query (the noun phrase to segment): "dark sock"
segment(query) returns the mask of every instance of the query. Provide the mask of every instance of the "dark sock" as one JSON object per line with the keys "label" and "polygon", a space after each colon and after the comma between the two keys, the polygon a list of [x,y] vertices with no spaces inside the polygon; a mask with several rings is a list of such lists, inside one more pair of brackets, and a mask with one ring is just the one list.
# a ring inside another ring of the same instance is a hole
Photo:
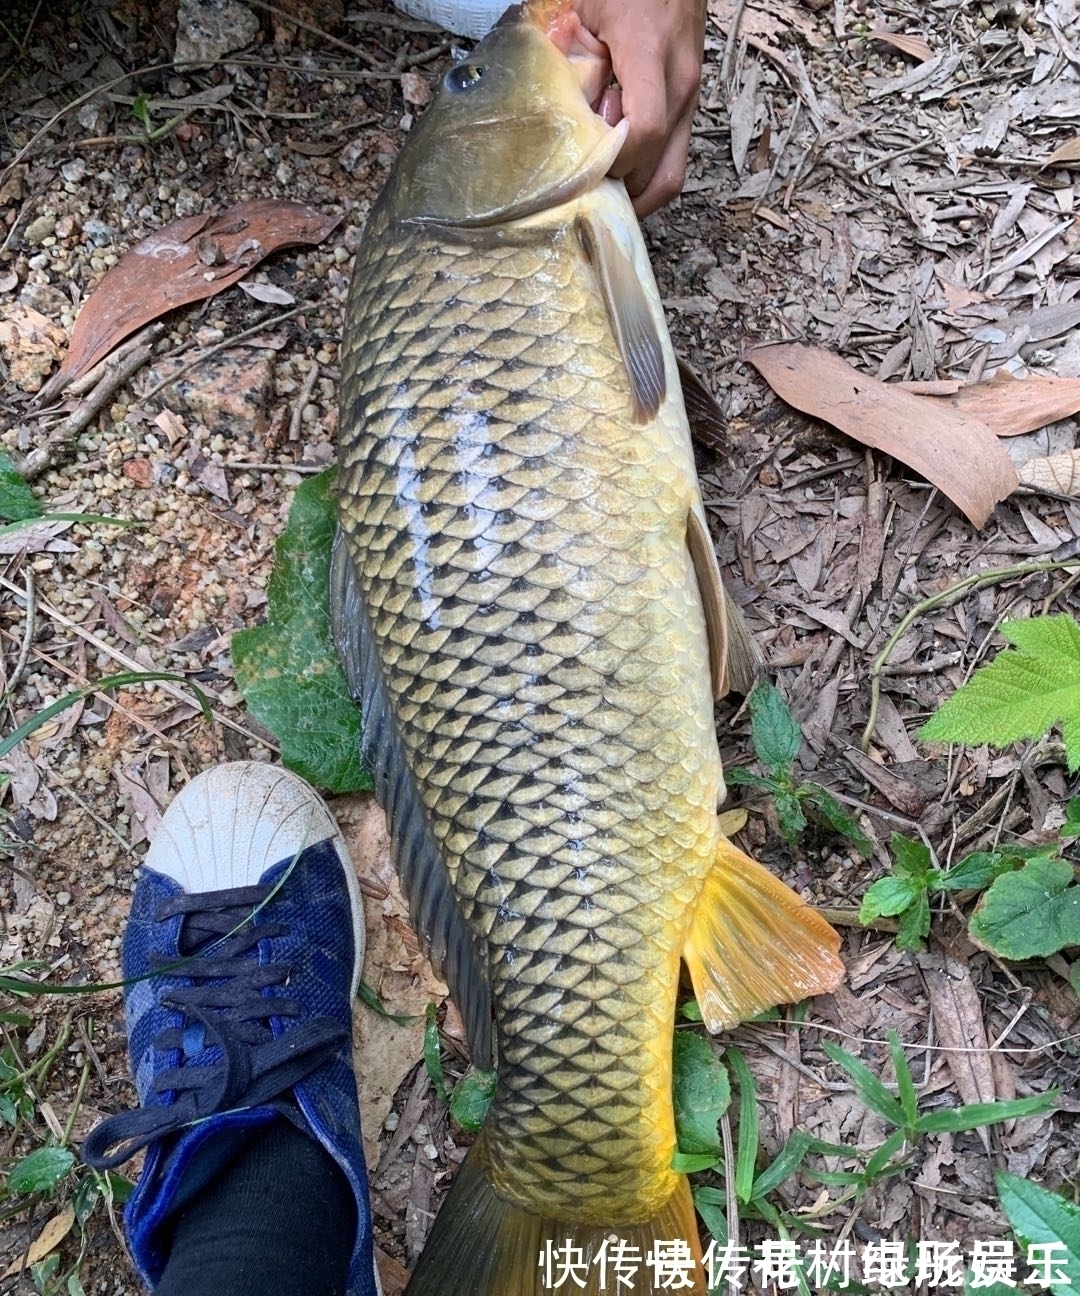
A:
{"label": "dark sock", "polygon": [[344,1173],[318,1143],[282,1117],[260,1131],[227,1168],[176,1213],[169,1259],[153,1296],[328,1296],[340,1296],[345,1290],[357,1225],[356,1203]]}

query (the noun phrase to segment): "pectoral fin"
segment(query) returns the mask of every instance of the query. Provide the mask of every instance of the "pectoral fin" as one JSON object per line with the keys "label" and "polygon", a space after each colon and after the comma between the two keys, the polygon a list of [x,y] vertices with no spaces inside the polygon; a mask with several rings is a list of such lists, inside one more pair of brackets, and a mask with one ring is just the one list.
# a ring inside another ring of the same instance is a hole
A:
{"label": "pectoral fin", "polygon": [[717,848],[713,869],[706,881],[683,954],[706,1026],[712,1033],[752,1018],[771,1006],[834,990],[844,978],[844,967],[838,956],[840,938],[833,928],[789,888],[723,836]]}
{"label": "pectoral fin", "polygon": [[710,654],[711,678],[714,698],[720,699],[731,690],[744,694],[750,693],[762,672],[762,657],[738,609],[726,596],[713,544],[704,519],[696,508],[691,508],[688,518],[686,538],[703,604]]}
{"label": "pectoral fin", "polygon": [[610,323],[621,353],[632,392],[632,420],[642,425],[655,417],[666,395],[666,377],[663,347],[656,320],[635,269],[632,253],[621,242],[618,231],[602,220],[583,215],[578,218],[579,236],[588,259],[597,272]]}

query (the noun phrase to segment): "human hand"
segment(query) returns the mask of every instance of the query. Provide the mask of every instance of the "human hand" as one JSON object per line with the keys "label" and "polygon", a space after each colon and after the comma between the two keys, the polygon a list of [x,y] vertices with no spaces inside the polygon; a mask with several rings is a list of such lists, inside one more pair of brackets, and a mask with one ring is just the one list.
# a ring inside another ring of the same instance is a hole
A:
{"label": "human hand", "polygon": [[678,196],[685,178],[693,116],[699,96],[706,15],[706,0],[578,0],[577,7],[582,24],[608,46],[619,89],[607,93],[599,111],[613,125],[624,116],[630,123],[629,135],[611,174],[623,177],[637,213],[641,218]]}

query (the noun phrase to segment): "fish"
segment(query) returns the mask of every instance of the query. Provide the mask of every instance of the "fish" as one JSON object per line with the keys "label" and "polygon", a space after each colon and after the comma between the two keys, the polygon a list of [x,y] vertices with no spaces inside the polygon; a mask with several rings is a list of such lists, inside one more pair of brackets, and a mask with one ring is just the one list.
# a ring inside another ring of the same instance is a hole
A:
{"label": "fish", "polygon": [[686,964],[706,1026],[716,1032],[776,1004],[835,989],[843,975],[837,934],[808,904],[724,836],[718,815],[725,796],[713,700],[744,673],[698,486],[679,373],[642,236],[623,184],[607,176],[627,133],[593,112],[611,69],[566,0],[526,0],[445,75],[429,109],[416,121],[369,213],[354,262],[343,330],[338,469],[339,530],[330,575],[334,636],[364,722],[363,755],[390,826],[392,851],[416,930],[462,1013],[475,1066],[498,1069],[492,1104],[439,1212],[407,1288],[408,1296],[523,1296],[553,1287],[552,1264],[572,1257],[575,1291],[615,1290],[614,1255],[639,1259],[629,1292],[670,1290],[672,1277],[646,1261],[674,1247],[686,1290],[705,1292],[701,1247],[687,1178],[673,1169],[672,1043],[681,964]]}

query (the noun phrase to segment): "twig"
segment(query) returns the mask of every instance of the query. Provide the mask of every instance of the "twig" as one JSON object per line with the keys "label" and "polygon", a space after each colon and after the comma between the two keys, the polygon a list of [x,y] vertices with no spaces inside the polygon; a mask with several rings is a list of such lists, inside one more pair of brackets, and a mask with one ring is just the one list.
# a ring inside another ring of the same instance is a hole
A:
{"label": "twig", "polygon": [[[142,673],[147,670],[146,664],[135,660],[84,628],[44,600],[39,600],[40,609],[65,628],[72,631],[94,647],[131,671]],[[267,738],[255,733],[215,710],[213,714],[218,723],[278,753],[279,748]],[[167,681],[156,681],[156,687],[175,700],[188,704],[192,700],[180,687]],[[0,576],[0,586],[20,598],[24,597],[24,591],[5,577]],[[221,705],[220,697],[208,686],[200,685],[201,690],[211,702]]]}
{"label": "twig", "polygon": [[26,616],[24,633],[17,662],[9,678],[3,699],[5,701],[12,696],[20,681],[28,663],[34,637],[36,620],[36,588],[32,569],[28,565],[24,573],[25,582]]}
{"label": "twig", "polygon": [[289,425],[288,439],[291,443],[300,440],[303,418],[303,412],[311,397],[319,371],[319,365],[317,361],[313,361],[294,406]]}
{"label": "twig", "polygon": [[247,0],[253,7],[275,15],[296,27],[315,35],[328,44],[344,50],[352,57],[367,64],[369,68],[377,67],[377,61],[364,49],[333,36],[319,28],[304,22],[296,16],[265,0]]}
{"label": "twig", "polygon": [[729,86],[741,22],[747,0],[738,0],[728,31],[726,44],[720,70],[720,84],[725,87]]}
{"label": "twig", "polygon": [[98,826],[115,839],[128,855],[137,861],[139,857],[129,841],[124,838],[115,827],[110,824],[96,813],[91,806],[69,787],[61,784],[58,790],[75,802]]}
{"label": "twig", "polygon": [[904,616],[871,665],[871,703],[866,727],[860,741],[860,749],[866,753],[876,728],[880,697],[882,671],[896,645],[913,622],[925,613],[950,606],[970,592],[1011,579],[1023,578],[1029,575],[1076,565],[1077,559],[1073,557],[1068,559],[1017,564],[970,575],[954,585],[919,602]]}
{"label": "twig", "polygon": [[54,464],[70,441],[89,425],[118,389],[132,377],[150,357],[151,349],[147,344],[134,349],[107,371],[89,397],[60,425],[48,433],[44,443],[30,452],[17,469],[26,480],[33,480]]}

